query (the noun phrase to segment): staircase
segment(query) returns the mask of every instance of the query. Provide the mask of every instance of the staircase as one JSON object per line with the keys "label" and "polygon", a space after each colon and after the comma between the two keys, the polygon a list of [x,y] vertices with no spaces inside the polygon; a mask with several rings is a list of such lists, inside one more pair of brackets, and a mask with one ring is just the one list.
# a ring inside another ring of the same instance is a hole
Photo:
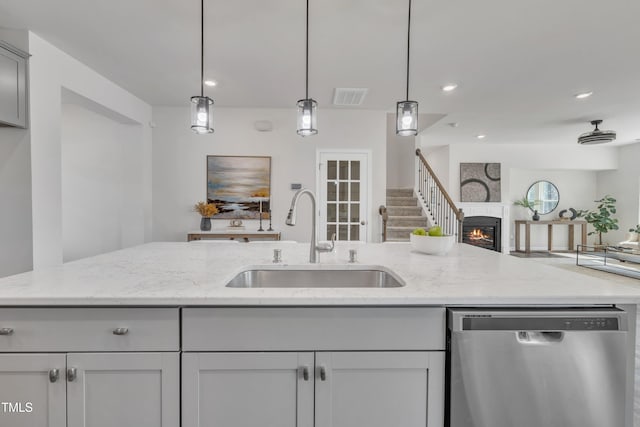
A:
{"label": "staircase", "polygon": [[427,217],[422,215],[422,209],[418,204],[418,200],[413,193],[413,189],[388,189],[386,196],[387,221],[386,236],[386,241],[394,242],[404,242],[409,241],[409,234],[417,227],[427,228]]}

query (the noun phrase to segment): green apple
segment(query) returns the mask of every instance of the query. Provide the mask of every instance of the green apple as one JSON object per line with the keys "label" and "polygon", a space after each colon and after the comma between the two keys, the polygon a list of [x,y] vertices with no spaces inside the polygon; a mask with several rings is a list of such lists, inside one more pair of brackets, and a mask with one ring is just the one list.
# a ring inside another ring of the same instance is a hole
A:
{"label": "green apple", "polygon": [[442,230],[440,226],[434,226],[429,229],[428,234],[430,236],[438,237],[443,235],[442,232]]}
{"label": "green apple", "polygon": [[412,231],[412,234],[422,236],[426,236],[427,234],[427,232],[422,228],[417,228]]}

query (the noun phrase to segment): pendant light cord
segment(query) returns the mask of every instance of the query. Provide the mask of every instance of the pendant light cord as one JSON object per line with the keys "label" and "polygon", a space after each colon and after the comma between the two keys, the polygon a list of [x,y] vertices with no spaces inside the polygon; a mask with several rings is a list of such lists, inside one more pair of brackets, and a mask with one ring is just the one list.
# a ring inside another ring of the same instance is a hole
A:
{"label": "pendant light cord", "polygon": [[408,19],[407,45],[407,57],[406,80],[406,100],[409,101],[409,80],[410,58],[410,45],[411,13],[411,8],[412,0],[409,0]]}
{"label": "pendant light cord", "polygon": [[309,0],[306,0],[306,52],[305,57],[306,55],[305,74],[305,99],[309,99],[308,91],[309,81]]}
{"label": "pendant light cord", "polygon": [[201,0],[201,97],[204,97],[204,0]]}

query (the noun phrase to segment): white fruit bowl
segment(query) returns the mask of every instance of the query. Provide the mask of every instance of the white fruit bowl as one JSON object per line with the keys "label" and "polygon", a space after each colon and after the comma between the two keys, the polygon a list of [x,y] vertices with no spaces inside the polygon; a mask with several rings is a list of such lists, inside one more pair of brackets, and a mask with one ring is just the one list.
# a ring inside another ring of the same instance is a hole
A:
{"label": "white fruit bowl", "polygon": [[435,255],[445,254],[452,248],[455,241],[455,236],[451,235],[439,236],[425,236],[410,234],[410,240],[413,250],[423,253]]}

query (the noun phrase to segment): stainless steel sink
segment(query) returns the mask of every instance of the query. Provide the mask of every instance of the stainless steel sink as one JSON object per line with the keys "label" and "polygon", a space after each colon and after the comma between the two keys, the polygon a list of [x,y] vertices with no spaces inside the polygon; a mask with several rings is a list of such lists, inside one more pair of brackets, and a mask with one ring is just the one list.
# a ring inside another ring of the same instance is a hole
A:
{"label": "stainless steel sink", "polygon": [[393,273],[381,267],[375,268],[349,269],[305,269],[292,267],[285,269],[251,268],[237,274],[226,286],[236,288],[393,288],[405,286],[402,280]]}

